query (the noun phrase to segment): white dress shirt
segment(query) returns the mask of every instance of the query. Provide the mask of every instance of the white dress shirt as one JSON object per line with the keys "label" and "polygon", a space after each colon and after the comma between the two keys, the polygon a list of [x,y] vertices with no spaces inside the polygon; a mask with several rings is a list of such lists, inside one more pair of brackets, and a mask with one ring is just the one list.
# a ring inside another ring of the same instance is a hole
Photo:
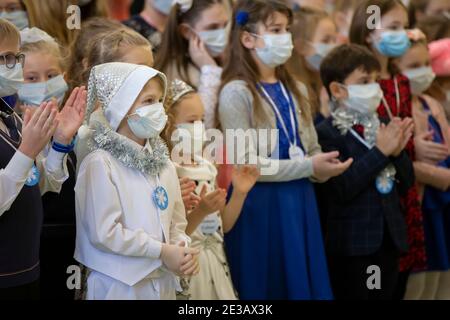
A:
{"label": "white dress shirt", "polygon": [[[8,211],[21,191],[31,171],[34,160],[17,150],[15,154],[4,169],[0,169],[0,217],[4,212]],[[54,192],[59,193],[61,189],[63,182],[67,180],[68,176],[68,172],[66,163],[67,159],[65,154],[57,152],[49,146],[45,150],[38,155],[36,159],[36,165],[40,173],[39,187],[42,195],[48,192]],[[0,137],[0,143],[6,144],[6,147],[13,148]]]}

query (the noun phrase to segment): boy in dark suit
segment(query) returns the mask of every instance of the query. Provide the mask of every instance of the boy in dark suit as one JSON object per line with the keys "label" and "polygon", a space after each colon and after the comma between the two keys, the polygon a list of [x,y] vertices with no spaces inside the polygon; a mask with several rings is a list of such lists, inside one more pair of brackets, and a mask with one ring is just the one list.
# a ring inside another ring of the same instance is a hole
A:
{"label": "boy in dark suit", "polygon": [[400,253],[407,250],[406,225],[402,213],[399,195],[406,191],[414,182],[413,165],[403,150],[412,135],[413,127],[412,120],[395,118],[388,124],[381,124],[376,111],[381,102],[383,94],[377,80],[381,69],[379,63],[370,51],[360,46],[351,44],[335,48],[323,61],[321,67],[321,78],[332,102],[332,116],[319,125],[317,129],[319,140],[324,152],[339,151],[341,160],[353,158],[354,162],[350,168],[340,176],[333,178],[320,187],[319,200],[326,202],[326,237],[325,241],[329,263],[330,275],[335,297],[339,299],[392,299],[398,276],[398,261]]}

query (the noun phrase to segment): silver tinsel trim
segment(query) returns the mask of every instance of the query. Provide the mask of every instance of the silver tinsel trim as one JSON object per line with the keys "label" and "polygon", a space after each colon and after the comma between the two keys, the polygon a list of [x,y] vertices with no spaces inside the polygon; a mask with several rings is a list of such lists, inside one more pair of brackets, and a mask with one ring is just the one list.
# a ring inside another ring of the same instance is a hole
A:
{"label": "silver tinsel trim", "polygon": [[344,108],[341,107],[332,112],[333,124],[344,136],[354,125],[362,125],[364,128],[364,139],[370,146],[374,146],[376,143],[376,139],[378,131],[380,126],[380,122],[377,114],[375,113],[369,116],[361,114],[361,113]]}
{"label": "silver tinsel trim", "polygon": [[121,162],[124,166],[138,170],[145,174],[155,177],[165,169],[169,160],[169,154],[167,146],[160,137],[149,140],[152,151],[150,151],[146,148],[140,148],[132,143],[129,139],[115,132],[110,128],[99,122],[95,121],[90,124],[93,134],[87,143],[88,147],[91,152],[98,149],[104,150],[111,154],[116,159]]}
{"label": "silver tinsel trim", "polygon": [[[372,115],[368,116],[355,111],[340,107],[332,113],[332,124],[339,130],[342,135],[346,135],[349,130],[356,125],[362,125],[364,128],[364,139],[368,145],[372,147],[376,145],[377,134],[380,127],[380,121],[376,112]],[[391,164],[390,164],[381,171],[378,177],[388,179],[395,179],[396,171],[395,167]]]}
{"label": "silver tinsel trim", "polygon": [[171,82],[169,86],[168,92],[167,105],[169,109],[171,107],[176,103],[184,96],[195,91],[192,87],[183,81],[178,79],[176,79]]}

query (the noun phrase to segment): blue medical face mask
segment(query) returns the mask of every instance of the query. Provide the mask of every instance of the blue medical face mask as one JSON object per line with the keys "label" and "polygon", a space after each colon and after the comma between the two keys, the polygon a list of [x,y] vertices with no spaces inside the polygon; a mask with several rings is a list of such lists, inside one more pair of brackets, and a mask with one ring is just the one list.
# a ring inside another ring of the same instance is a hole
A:
{"label": "blue medical face mask", "polygon": [[252,34],[256,37],[263,39],[265,44],[264,48],[256,48],[256,53],[258,57],[263,63],[271,68],[274,68],[284,64],[292,55],[293,47],[292,36],[293,35],[289,32],[282,34],[262,34],[264,35]]}
{"label": "blue medical face mask", "polygon": [[23,75],[23,69],[21,63],[16,63],[15,67],[10,69],[5,65],[0,65],[0,97],[4,97],[13,95],[17,93],[18,87],[22,84],[24,80]]}
{"label": "blue medical face mask", "polygon": [[197,33],[201,40],[203,41],[209,52],[213,57],[217,57],[221,55],[225,50],[228,44],[228,40],[230,31],[230,26],[227,26],[226,28],[206,31],[199,32]]}
{"label": "blue medical face mask", "polygon": [[374,45],[378,52],[385,56],[390,57],[399,57],[405,54],[410,47],[411,43],[406,30],[401,30],[395,31],[389,30],[387,31],[383,31],[379,39],[374,40]]}
{"label": "blue medical face mask", "polygon": [[157,10],[165,15],[169,15],[172,7],[172,0],[153,0],[153,7]]}
{"label": "blue medical face mask", "polygon": [[45,82],[35,83],[24,83],[19,86],[18,95],[21,102],[28,105],[34,106],[38,106],[44,102],[49,101],[54,98],[58,100],[58,104],[61,104],[67,91],[68,91],[68,86],[64,79],[62,75],[60,75]]}
{"label": "blue medical face mask", "polygon": [[346,88],[348,92],[348,98],[344,101],[342,103],[345,107],[351,110],[359,112],[361,114],[370,116],[376,112],[382,100],[383,96],[383,91],[378,83],[372,83],[368,84],[342,85],[340,87]]}
{"label": "blue medical face mask", "polygon": [[147,139],[154,138],[160,134],[166,125],[168,118],[164,108],[163,103],[154,103],[156,104],[147,105],[137,109],[135,113],[127,116],[127,121],[130,129],[137,138],[141,139]]}
{"label": "blue medical face mask", "polygon": [[315,71],[319,71],[320,70],[320,66],[323,60],[336,46],[336,44],[318,43],[313,43],[312,46],[314,47],[315,53],[314,55],[306,57],[306,59],[308,63]]}
{"label": "blue medical face mask", "polygon": [[16,11],[12,12],[4,12],[0,13],[0,19],[3,19],[8,21],[15,25],[19,30],[23,30],[25,28],[29,26],[29,22],[27,14],[25,11]]}

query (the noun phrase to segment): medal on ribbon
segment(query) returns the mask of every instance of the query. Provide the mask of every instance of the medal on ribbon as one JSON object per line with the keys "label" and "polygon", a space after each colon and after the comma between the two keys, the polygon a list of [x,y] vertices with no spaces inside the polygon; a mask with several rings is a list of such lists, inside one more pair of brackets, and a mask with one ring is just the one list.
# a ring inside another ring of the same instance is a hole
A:
{"label": "medal on ribbon", "polygon": [[40,180],[40,173],[38,169],[34,163],[33,165],[25,183],[26,186],[31,187],[32,187],[38,184]]}
{"label": "medal on ribbon", "polygon": [[167,191],[161,186],[159,186],[154,190],[153,195],[153,200],[155,204],[160,210],[164,210],[167,209],[169,202]]}

